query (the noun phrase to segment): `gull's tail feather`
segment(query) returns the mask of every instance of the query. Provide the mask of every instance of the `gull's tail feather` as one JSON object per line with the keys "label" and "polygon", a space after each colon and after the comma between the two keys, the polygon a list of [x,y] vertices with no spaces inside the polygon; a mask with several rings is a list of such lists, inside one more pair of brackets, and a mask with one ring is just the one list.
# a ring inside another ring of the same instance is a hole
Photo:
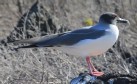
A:
{"label": "gull's tail feather", "polygon": [[40,48],[45,47],[55,47],[52,45],[42,46],[38,46],[34,44],[30,45],[24,46],[21,46],[13,49],[17,50],[23,48],[35,48],[40,47],[38,48],[42,47]]}
{"label": "gull's tail feather", "polygon": [[39,47],[35,45],[29,45],[27,46],[22,46],[18,47],[18,49],[21,48],[30,48]]}
{"label": "gull's tail feather", "polygon": [[[52,35],[48,35],[40,37],[36,37],[28,39],[18,40],[12,41],[7,43],[13,43],[17,44],[21,43],[34,44],[38,42],[39,42],[51,39],[59,36],[58,34],[54,34]],[[61,33],[60,35],[62,35]]]}
{"label": "gull's tail feather", "polygon": [[40,38],[34,38],[30,39],[18,40],[10,42],[7,43],[14,43],[18,44],[21,43],[25,43],[32,44],[38,41],[39,41]]}
{"label": "gull's tail feather", "polygon": [[20,46],[16,48],[13,48],[13,50],[17,51],[22,48],[34,48],[39,46],[33,45],[28,45],[26,46]]}

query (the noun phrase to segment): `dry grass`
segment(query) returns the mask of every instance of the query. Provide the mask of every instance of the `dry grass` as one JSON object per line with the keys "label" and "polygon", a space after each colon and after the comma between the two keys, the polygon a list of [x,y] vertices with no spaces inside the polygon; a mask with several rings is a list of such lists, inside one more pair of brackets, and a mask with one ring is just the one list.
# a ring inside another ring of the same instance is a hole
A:
{"label": "dry grass", "polygon": [[[10,34],[8,37],[1,41],[0,48],[0,84],[58,84],[68,84],[68,83],[72,78],[77,77],[79,73],[84,71],[87,70],[86,65],[84,58],[82,58],[71,56],[54,49],[48,48],[43,48],[23,49],[15,50],[13,49],[21,45],[13,44],[8,44],[5,42],[10,41],[22,39],[45,35],[53,33],[57,33],[65,30],[66,31],[69,27],[71,28],[83,26],[82,24],[82,20],[83,18],[92,17],[96,22],[97,20],[99,15],[107,9],[108,10],[114,11],[112,7],[108,8],[107,4],[108,6],[112,5],[112,4],[94,0],[88,0],[83,2],[83,0],[67,1],[59,2],[61,1],[55,1],[51,2],[48,0],[40,0],[40,3],[35,3],[19,20],[16,27],[15,28]],[[122,11],[117,12],[122,16],[127,18],[130,19],[131,23],[131,29],[128,29],[123,32],[122,33],[117,44],[103,56],[95,57],[92,58],[93,61],[98,68],[99,69],[104,71],[105,72],[113,72],[117,71],[121,73],[126,73],[135,74],[136,72],[136,61],[135,56],[137,56],[136,47],[137,42],[136,37],[136,27],[134,23],[133,24],[134,20],[133,16],[132,16],[126,12],[131,11],[126,9],[125,7]],[[120,7],[122,3],[113,1],[115,2],[114,4],[119,4]],[[129,58],[133,58],[132,63],[127,61],[131,59]],[[125,13],[129,15],[127,16],[122,15]],[[129,57],[125,57],[128,56],[127,52],[128,54],[129,52]],[[127,5],[125,4],[123,1],[123,4]],[[122,29],[123,27],[120,26]],[[125,0],[126,3],[127,0]],[[102,4],[99,3],[101,2]],[[51,3],[56,3],[54,4]],[[131,5],[133,4],[132,2]],[[2,33],[1,31],[0,34]]]}

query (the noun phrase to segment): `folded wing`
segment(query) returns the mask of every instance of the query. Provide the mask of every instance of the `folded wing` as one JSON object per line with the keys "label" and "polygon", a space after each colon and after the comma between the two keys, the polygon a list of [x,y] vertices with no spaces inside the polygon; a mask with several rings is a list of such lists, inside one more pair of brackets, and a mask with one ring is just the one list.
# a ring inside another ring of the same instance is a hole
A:
{"label": "folded wing", "polygon": [[81,29],[70,32],[65,33],[61,34],[57,34],[45,36],[40,38],[36,37],[38,38],[34,38],[27,40],[16,41],[15,43],[27,43],[31,44],[28,46],[24,46],[20,48],[24,48],[39,47],[50,47],[57,46],[59,47],[64,46],[68,46],[73,45],[77,43],[82,40],[87,39],[97,39],[107,33],[106,32],[105,30],[100,30],[89,28],[91,29]]}

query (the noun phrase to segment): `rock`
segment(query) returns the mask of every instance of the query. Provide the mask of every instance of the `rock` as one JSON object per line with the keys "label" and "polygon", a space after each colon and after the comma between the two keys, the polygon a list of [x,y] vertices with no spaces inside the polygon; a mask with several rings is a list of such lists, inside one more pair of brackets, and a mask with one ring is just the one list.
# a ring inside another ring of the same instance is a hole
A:
{"label": "rock", "polygon": [[[92,57],[92,59],[98,69],[105,72],[105,75],[97,78],[96,84],[103,82],[107,84],[110,79],[114,80],[113,83],[123,83],[121,84],[127,83],[136,84],[137,80],[135,75],[137,74],[136,70],[137,68],[135,59],[137,55],[137,50],[136,52],[137,47],[135,46],[137,43],[136,38],[137,40],[136,33],[136,21],[134,18],[136,5],[137,1],[130,1],[126,0],[122,3],[121,0],[116,1],[102,0],[103,1],[97,0],[85,0],[87,1],[79,0],[66,0],[62,1],[56,0],[38,0],[29,8],[33,0],[21,1],[22,0],[15,1],[17,0],[12,0],[8,3],[0,0],[0,4],[6,3],[11,4],[9,10],[4,10],[10,12],[9,15],[15,20],[12,20],[15,25],[16,21],[17,23],[16,27],[12,31],[8,29],[14,26],[6,27],[7,31],[11,31],[11,32],[8,36],[4,36],[0,43],[0,68],[1,66],[0,73],[0,83],[8,83],[17,84],[21,83],[26,84],[36,84],[38,83],[43,84],[55,81],[54,82],[62,84],[67,84],[81,72],[85,71],[87,69],[86,66],[85,59],[83,58],[71,56],[64,53],[60,51],[48,48],[32,49],[23,49],[17,50],[13,49],[21,45],[6,43],[16,40],[18,40],[41,36],[56,33],[61,33],[69,30],[73,30],[76,28],[84,26],[83,24],[83,19],[91,17],[95,23],[98,21],[98,16],[104,12],[108,11],[112,11],[118,13],[122,17],[128,18],[131,22],[130,28],[126,28],[124,27],[127,25],[119,25],[120,30],[124,28],[126,29],[120,31],[120,37],[117,43],[103,56],[96,57]],[[22,14],[17,22],[17,17],[15,17],[13,13],[12,15],[10,9],[17,13],[17,11]],[[4,13],[7,17],[9,13]],[[119,72],[117,75],[113,72]],[[3,10],[1,7],[0,6],[0,10]],[[17,6],[13,6],[17,3]],[[5,23],[5,25],[9,22]],[[8,32],[3,32],[6,33]],[[6,34],[1,34],[4,35]]]}

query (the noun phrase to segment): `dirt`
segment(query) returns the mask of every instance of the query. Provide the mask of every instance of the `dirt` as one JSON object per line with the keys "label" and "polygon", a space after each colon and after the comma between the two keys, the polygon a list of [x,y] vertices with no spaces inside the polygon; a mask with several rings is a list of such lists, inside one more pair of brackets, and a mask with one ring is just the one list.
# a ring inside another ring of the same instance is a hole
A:
{"label": "dirt", "polygon": [[[109,1],[111,0],[72,0],[74,1],[68,0],[41,0],[37,1],[31,0],[24,1],[20,0],[2,0],[0,3],[0,19],[1,17],[0,24],[1,29],[0,34],[1,38],[0,49],[0,83],[3,84],[51,84],[49,83],[56,84],[69,84],[70,80],[78,76],[78,74],[87,70],[85,59],[83,58],[68,55],[60,51],[50,48],[39,48],[14,50],[20,45],[9,43],[7,42],[29,38],[41,36],[56,33],[60,33],[65,31],[74,30],[84,26],[83,21],[88,18],[92,18],[95,24],[98,20],[99,16],[103,13],[109,11],[117,13],[120,17],[128,19],[131,23],[129,27],[125,27],[128,25],[122,25],[118,24],[120,31],[120,36],[118,42],[107,52],[103,55],[96,57],[92,57],[92,60],[98,69],[106,73],[105,74],[102,79],[105,81],[107,76],[108,79],[115,78],[115,84],[119,84],[118,82],[119,76],[112,77],[113,73],[117,73],[121,76],[123,73],[125,78],[127,77],[129,81],[136,80],[137,71],[136,72],[137,67],[136,63],[137,55],[137,32],[136,27],[137,17],[136,10],[137,12],[136,5],[137,1],[133,0],[124,0],[124,2],[121,0]],[[126,82],[125,84],[131,84],[127,82]]]}

